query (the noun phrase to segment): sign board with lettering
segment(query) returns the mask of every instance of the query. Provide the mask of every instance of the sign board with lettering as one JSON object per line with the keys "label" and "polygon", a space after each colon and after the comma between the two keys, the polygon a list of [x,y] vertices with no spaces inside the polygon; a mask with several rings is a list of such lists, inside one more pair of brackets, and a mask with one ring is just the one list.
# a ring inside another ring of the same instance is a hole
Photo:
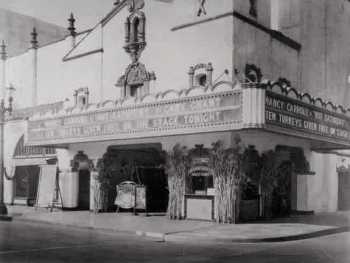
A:
{"label": "sign board with lettering", "polygon": [[265,103],[265,121],[267,125],[277,126],[291,130],[302,132],[306,135],[311,135],[322,140],[328,139],[329,141],[338,142],[349,145],[350,143],[350,118],[343,114],[336,113],[314,105],[266,90]]}
{"label": "sign board with lettering", "polygon": [[170,135],[229,130],[241,128],[242,118],[242,95],[241,91],[232,90],[223,92],[205,94],[198,96],[180,98],[164,101],[149,103],[141,103],[128,106],[122,106],[109,109],[102,109],[89,112],[83,112],[79,114],[73,114],[57,117],[29,121],[27,131],[27,145],[40,145],[82,142],[104,140],[148,137],[166,135]]}

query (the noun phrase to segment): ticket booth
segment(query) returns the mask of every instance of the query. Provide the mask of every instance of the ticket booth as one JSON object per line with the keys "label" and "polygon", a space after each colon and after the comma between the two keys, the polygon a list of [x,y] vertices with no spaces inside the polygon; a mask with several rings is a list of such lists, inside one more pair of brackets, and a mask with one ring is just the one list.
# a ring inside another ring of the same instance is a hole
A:
{"label": "ticket booth", "polygon": [[189,177],[186,181],[187,183],[184,208],[185,212],[185,218],[189,219],[206,220],[214,220],[214,212],[215,192],[214,188],[213,175],[209,166],[209,162],[208,151],[202,148],[202,146],[196,145],[196,148],[192,154],[191,167],[189,173]]}

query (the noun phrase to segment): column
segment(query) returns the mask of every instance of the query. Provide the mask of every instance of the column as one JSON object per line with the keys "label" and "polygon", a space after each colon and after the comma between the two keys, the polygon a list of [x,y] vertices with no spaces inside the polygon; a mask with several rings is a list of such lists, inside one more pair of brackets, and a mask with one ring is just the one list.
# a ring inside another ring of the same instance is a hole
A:
{"label": "column", "polygon": [[32,74],[33,72],[32,79],[32,85],[31,104],[32,106],[36,106],[37,104],[37,91],[38,69],[38,53],[37,55],[38,45],[36,28],[34,27],[32,32],[31,35],[32,39],[31,40],[31,47],[30,52],[32,55]]}
{"label": "column", "polygon": [[6,95],[6,63],[7,57],[6,46],[4,41],[2,41],[2,43],[0,47],[1,48],[0,52],[1,64],[1,98],[4,99],[5,99]]}
{"label": "column", "polygon": [[242,112],[242,116],[244,128],[259,128],[265,124],[265,89],[264,85],[260,84],[244,84],[242,92],[243,99]]}
{"label": "column", "polygon": [[191,66],[188,73],[189,77],[189,87],[187,88],[192,88],[194,85],[194,68]]}

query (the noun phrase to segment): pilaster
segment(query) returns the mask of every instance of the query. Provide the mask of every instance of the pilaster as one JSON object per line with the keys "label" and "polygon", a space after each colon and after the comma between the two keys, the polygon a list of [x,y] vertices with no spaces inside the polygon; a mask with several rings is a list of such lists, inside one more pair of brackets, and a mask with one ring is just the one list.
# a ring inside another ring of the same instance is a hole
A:
{"label": "pilaster", "polygon": [[38,73],[38,46],[39,48],[37,37],[38,36],[35,26],[31,34],[31,47],[29,52],[31,53],[32,57],[32,83],[31,87],[32,89],[31,98],[31,102],[32,106],[36,106],[37,104],[37,93]]}

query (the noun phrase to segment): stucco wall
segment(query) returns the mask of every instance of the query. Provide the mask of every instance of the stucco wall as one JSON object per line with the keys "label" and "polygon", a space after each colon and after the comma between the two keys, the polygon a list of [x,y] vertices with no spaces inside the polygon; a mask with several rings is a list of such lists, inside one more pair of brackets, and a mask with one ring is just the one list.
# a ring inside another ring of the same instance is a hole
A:
{"label": "stucco wall", "polygon": [[[12,122],[7,122],[4,128],[4,166],[10,176],[14,168],[12,165],[12,159],[14,155],[15,148],[19,140],[23,136],[26,126],[26,121],[14,121]],[[4,199],[5,203],[12,203],[13,199],[13,181],[5,178],[4,181]]]}
{"label": "stucco wall", "polygon": [[[174,89],[181,89],[188,88],[188,73],[189,67],[199,63],[205,63],[212,62],[214,67],[214,81],[227,68],[231,74],[232,62],[232,43],[233,17],[228,17],[174,31],[170,31],[174,27],[200,21],[206,18],[229,12],[232,8],[232,1],[220,1],[220,5],[213,1],[207,1],[207,16],[197,17],[198,3],[181,0],[171,4],[164,3],[157,1],[147,1],[144,10],[146,17],[146,39],[147,45],[139,61],[145,64],[148,71],[155,71],[157,79],[151,90],[152,93]],[[103,27],[103,45],[104,49],[103,62],[103,83],[105,98],[112,99],[115,95],[119,96],[120,90],[114,86],[120,76],[124,74],[126,68],[131,62],[127,53],[123,50],[124,42],[124,21],[129,14],[128,9],[124,9]]]}
{"label": "stucco wall", "polygon": [[311,156],[310,163],[313,170],[317,173],[314,175],[309,177],[307,182],[308,188],[308,206],[310,210],[314,210],[316,212],[332,212],[337,210],[338,202],[338,175],[336,171],[337,164],[339,161],[339,157],[335,156],[337,155],[316,153],[314,152]]}
{"label": "stucco wall", "polygon": [[[240,74],[244,73],[245,64],[255,64],[261,69],[265,79],[276,80],[280,77],[289,79],[294,87],[300,87],[299,56],[299,52],[257,27],[247,23],[238,18],[234,18],[234,49],[235,47],[234,60],[235,67],[239,70]],[[279,1],[278,23],[280,32],[296,41],[299,39],[300,28],[300,24],[293,20],[298,20],[298,10],[299,6],[296,0]],[[257,17],[255,18],[249,14],[249,1],[240,0],[235,2],[235,9],[241,14],[263,26],[268,29],[271,29],[271,5],[270,1],[257,1]],[[290,13],[293,13],[293,19],[291,19]],[[295,24],[291,27],[292,22]]]}
{"label": "stucco wall", "polygon": [[350,12],[350,4],[348,1],[336,0],[332,1],[322,0],[313,0],[309,1],[303,1],[302,15],[304,23],[302,34],[303,53],[302,54],[302,64],[303,80],[302,87],[311,91],[321,97],[349,107],[349,89],[348,76],[350,72],[350,61],[348,57],[343,55],[350,53],[350,38],[348,32],[350,24],[349,14]]}
{"label": "stucco wall", "polygon": [[[156,71],[157,81],[150,92],[157,92],[172,89],[181,89],[188,88],[188,68],[196,64],[212,62],[214,67],[214,80],[227,69],[231,72],[232,66],[232,43],[233,21],[232,15],[227,17],[181,29],[174,32],[170,30],[176,26],[196,22],[232,11],[232,1],[228,0],[217,2],[209,0],[206,6],[207,16],[197,17],[198,3],[181,0],[172,4],[155,1],[147,1],[144,10],[146,17],[146,36],[147,46],[141,57],[140,62],[144,63],[149,71]],[[38,48],[38,104],[48,103],[72,97],[73,91],[81,87],[88,87],[90,92],[90,102],[97,102],[103,99],[115,99],[119,97],[120,90],[114,86],[120,76],[124,74],[126,67],[132,62],[123,48],[124,44],[124,23],[129,11],[125,8],[103,26],[99,23],[93,30],[77,42],[77,46],[70,52],[71,40],[69,36],[64,40],[42,47]],[[29,106],[31,102],[31,91],[33,78],[32,63],[33,54],[29,51],[20,56],[8,59],[8,71],[7,84],[12,83],[17,90],[15,97],[19,107]],[[103,53],[97,53],[86,56],[81,56],[89,52],[95,51],[103,47]],[[81,57],[63,62],[63,58],[69,51],[68,59],[77,56]]]}
{"label": "stucco wall", "polygon": [[25,107],[31,105],[31,86],[33,78],[33,66],[32,68],[33,63],[32,56],[31,52],[26,52],[21,55],[7,59],[6,64],[6,74],[7,72],[6,81],[6,86],[12,84],[16,89],[14,104],[15,107]]}

